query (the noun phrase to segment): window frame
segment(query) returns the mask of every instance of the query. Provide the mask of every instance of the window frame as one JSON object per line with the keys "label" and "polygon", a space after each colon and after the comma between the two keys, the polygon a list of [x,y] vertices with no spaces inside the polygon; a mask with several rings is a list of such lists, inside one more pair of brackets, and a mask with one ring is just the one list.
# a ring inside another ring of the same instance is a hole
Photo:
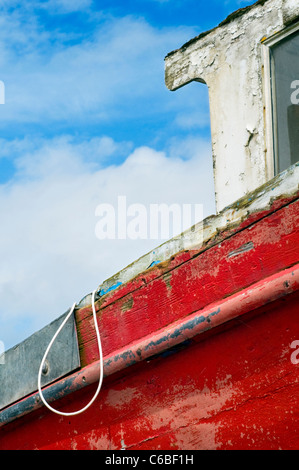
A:
{"label": "window frame", "polygon": [[275,88],[272,84],[272,80],[273,78],[271,72],[271,48],[278,43],[295,33],[299,31],[299,22],[296,23],[268,37],[262,39],[262,58],[264,98],[265,139],[266,154],[267,172],[268,179],[271,179],[278,174],[279,162],[279,157],[277,153],[277,124],[275,100],[275,96],[272,95]]}

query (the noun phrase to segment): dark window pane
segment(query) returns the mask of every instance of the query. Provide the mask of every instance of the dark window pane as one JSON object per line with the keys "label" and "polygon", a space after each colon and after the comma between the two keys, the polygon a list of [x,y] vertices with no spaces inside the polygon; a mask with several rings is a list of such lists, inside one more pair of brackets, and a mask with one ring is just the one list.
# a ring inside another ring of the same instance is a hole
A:
{"label": "dark window pane", "polygon": [[276,173],[281,172],[299,160],[299,32],[296,32],[275,45],[271,49],[271,67],[274,126],[275,158],[275,167]]}

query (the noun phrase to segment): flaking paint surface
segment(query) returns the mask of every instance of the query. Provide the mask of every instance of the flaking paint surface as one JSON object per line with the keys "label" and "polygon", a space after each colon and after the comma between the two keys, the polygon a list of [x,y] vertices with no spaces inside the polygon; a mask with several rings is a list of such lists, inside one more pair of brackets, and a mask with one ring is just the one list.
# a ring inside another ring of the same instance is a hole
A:
{"label": "flaking paint surface", "polygon": [[[262,308],[252,316],[235,321],[233,326],[203,341],[189,345],[176,354],[164,358],[160,357],[138,365],[124,375],[109,378],[94,405],[81,417],[58,417],[42,408],[24,419],[21,427],[15,423],[0,429],[0,449],[76,449],[195,449],[290,449],[298,447],[299,439],[297,426],[299,409],[298,402],[299,391],[298,372],[290,360],[291,352],[287,353],[289,346],[299,333],[298,316],[298,292],[287,299]],[[94,386],[66,398],[56,405],[65,411],[77,410],[90,399],[94,392]]]}

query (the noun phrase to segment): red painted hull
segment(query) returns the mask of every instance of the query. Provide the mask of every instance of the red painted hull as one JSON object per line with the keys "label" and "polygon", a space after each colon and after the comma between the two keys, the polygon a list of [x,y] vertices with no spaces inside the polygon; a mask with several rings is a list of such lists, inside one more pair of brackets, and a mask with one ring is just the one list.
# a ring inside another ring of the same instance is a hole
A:
{"label": "red painted hull", "polygon": [[[179,253],[170,260],[143,273],[117,290],[106,295],[97,305],[99,322],[102,333],[104,357],[117,365],[106,378],[100,395],[94,404],[82,415],[71,417],[58,416],[43,408],[37,409],[0,428],[0,449],[128,449],[132,450],[271,449],[299,449],[298,425],[299,419],[299,366],[294,359],[293,343],[299,340],[298,306],[299,292],[298,272],[299,222],[298,194],[291,199],[276,201],[269,210],[254,214],[239,225],[220,234],[198,251]],[[55,408],[68,412],[82,408],[92,396],[96,387],[95,367],[98,356],[90,306],[76,313],[82,366],[90,385],[55,401]],[[117,364],[127,359],[124,351],[129,351],[136,364],[124,369]],[[141,362],[134,359],[139,353]],[[79,382],[79,374],[72,384]]]}
{"label": "red painted hull", "polygon": [[[0,449],[119,449],[123,447],[134,450],[145,449],[297,449],[299,441],[298,429],[299,413],[299,403],[298,366],[292,365],[290,344],[298,335],[298,295],[294,294],[292,299],[279,301],[267,308],[254,312],[253,317],[235,321],[231,327],[167,357],[157,358],[145,364],[141,363],[125,374],[107,380],[95,405],[81,417],[61,418],[43,409],[9,425],[1,434]],[[59,408],[70,411],[80,408],[89,400],[94,392],[94,386],[60,403]]]}

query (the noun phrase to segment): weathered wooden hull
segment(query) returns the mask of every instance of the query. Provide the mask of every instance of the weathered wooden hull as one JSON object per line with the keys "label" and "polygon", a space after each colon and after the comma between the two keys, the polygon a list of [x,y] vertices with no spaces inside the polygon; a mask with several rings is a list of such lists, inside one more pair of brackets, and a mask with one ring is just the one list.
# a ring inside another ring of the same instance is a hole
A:
{"label": "weathered wooden hull", "polygon": [[[1,430],[0,449],[132,449],[294,449],[298,448],[298,394],[298,366],[292,365],[290,345],[298,328],[298,294],[287,301],[281,300],[272,305],[255,312],[253,318],[243,318],[226,330],[167,356],[163,356],[133,367],[124,374],[106,380],[99,399],[84,415],[71,418],[62,418],[42,409],[19,420]],[[95,389],[91,387],[61,401],[58,408],[70,411],[81,408],[91,397]]]}
{"label": "weathered wooden hull", "polygon": [[[299,293],[299,200],[297,191],[291,195],[278,197],[262,210],[252,211],[246,218],[214,235],[197,249],[184,251],[144,272],[102,297],[97,303],[98,318],[101,331],[106,375],[100,395],[94,404],[82,415],[71,417],[59,417],[42,407],[36,393],[1,411],[0,449],[126,449],[130,450],[273,449],[297,449],[299,445],[298,427],[299,403],[298,362],[291,345],[299,339],[298,305]],[[47,387],[45,392],[57,409],[68,412],[82,408],[91,398],[97,386],[98,368],[98,353],[90,305],[76,311],[76,317],[82,370]]]}

